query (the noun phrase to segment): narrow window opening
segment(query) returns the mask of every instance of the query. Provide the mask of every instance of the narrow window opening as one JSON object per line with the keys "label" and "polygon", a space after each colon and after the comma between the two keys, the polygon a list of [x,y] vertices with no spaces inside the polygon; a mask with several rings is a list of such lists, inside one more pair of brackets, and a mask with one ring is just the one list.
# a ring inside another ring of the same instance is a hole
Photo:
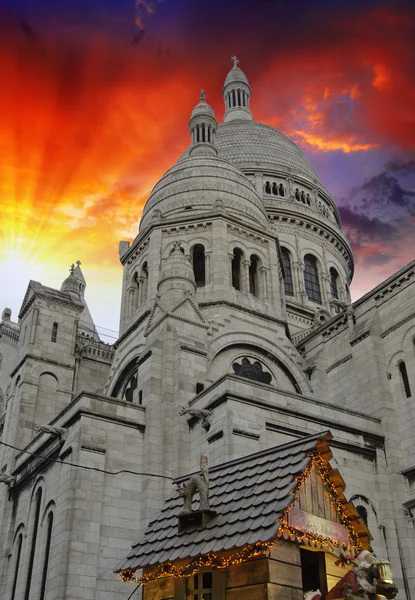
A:
{"label": "narrow window opening", "polygon": [[293,278],[292,275],[291,259],[289,251],[285,247],[281,248],[282,256],[282,260],[284,271],[284,289],[285,295],[290,296],[294,296]]}
{"label": "narrow window opening", "polygon": [[278,195],[278,190],[277,185],[274,181],[272,184],[272,194],[276,196]]}
{"label": "narrow window opening", "polygon": [[42,490],[43,489],[39,488],[36,493],[36,501],[34,521],[32,537],[30,550],[28,571],[27,572],[27,580],[25,593],[24,600],[29,600],[30,596],[31,585],[32,579],[34,562],[36,546],[38,531],[40,512],[42,496]]}
{"label": "narrow window opening", "polygon": [[303,593],[319,589],[321,593],[324,597],[328,592],[327,579],[325,564],[325,557],[324,552],[317,552],[300,548],[301,571],[302,576]]}
{"label": "narrow window opening", "polygon": [[271,186],[269,181],[266,181],[265,184],[265,193],[267,194],[271,194]]}
{"label": "narrow window opening", "polygon": [[196,128],[196,134],[197,142],[201,141],[200,140],[200,134],[199,125],[197,125]]}
{"label": "narrow window opening", "polygon": [[250,259],[249,274],[249,287],[250,293],[254,295],[254,296],[258,296],[258,280],[259,258],[255,255],[251,255]]}
{"label": "narrow window opening", "polygon": [[23,533],[19,534],[16,546],[17,546],[16,559],[15,566],[15,570],[12,589],[11,600],[15,600],[16,589],[19,575],[20,562],[21,558],[22,547],[23,539]]}
{"label": "narrow window opening", "polygon": [[142,405],[143,401],[143,392],[141,389],[138,393],[138,404],[141,405]]}
{"label": "narrow window opening", "polygon": [[339,276],[336,270],[332,267],[331,269],[330,267],[330,289],[332,298],[337,299],[339,298],[338,289],[338,280]]}
{"label": "narrow window opening", "polygon": [[283,197],[285,196],[285,192],[283,184],[281,184],[283,183],[279,184],[279,195]]}
{"label": "narrow window opening", "polygon": [[238,96],[238,106],[242,105],[241,104],[241,93],[240,89],[237,90]]}
{"label": "narrow window opening", "polygon": [[196,394],[197,394],[201,393],[204,389],[205,387],[203,383],[198,382],[197,384],[196,382]]}
{"label": "narrow window opening", "polygon": [[53,323],[51,337],[51,342],[56,343],[57,339],[58,325],[55,321],[55,323]]}
{"label": "narrow window opening", "polygon": [[305,203],[305,195],[304,191],[301,191],[301,202],[304,203]]}
{"label": "narrow window opening", "polygon": [[404,361],[401,361],[398,365],[402,381],[404,388],[406,398],[412,397],[411,396],[411,391],[407,370],[406,365]]}
{"label": "narrow window opening", "polygon": [[232,90],[232,104],[234,108],[236,105],[236,97],[235,90]]}
{"label": "narrow window opening", "polygon": [[321,304],[321,294],[317,261],[313,255],[309,254],[304,257],[304,278],[305,288],[307,295],[308,299],[314,302]]}
{"label": "narrow window opening", "polygon": [[295,199],[298,201],[300,201],[300,194],[298,188],[296,188],[295,191]]}
{"label": "narrow window opening", "polygon": [[368,525],[368,514],[367,510],[364,506],[360,505],[359,505],[355,507],[357,511],[364,522],[367,527]]}
{"label": "narrow window opening", "polygon": [[310,196],[307,192],[306,197],[306,202],[309,207],[311,203],[310,202]]}
{"label": "narrow window opening", "polygon": [[205,250],[204,246],[200,244],[196,244],[193,249],[192,255],[193,265],[193,270],[197,287],[204,287],[206,284],[206,278],[205,255]]}
{"label": "narrow window opening", "polygon": [[47,525],[48,525],[44,562],[43,566],[42,579],[41,587],[40,598],[39,600],[44,600],[45,596],[48,572],[50,551],[52,533],[53,521],[53,514],[51,511],[48,516],[48,520]]}
{"label": "narrow window opening", "polygon": [[235,247],[232,262],[232,285],[235,289],[240,290],[241,288],[241,271],[242,251]]}

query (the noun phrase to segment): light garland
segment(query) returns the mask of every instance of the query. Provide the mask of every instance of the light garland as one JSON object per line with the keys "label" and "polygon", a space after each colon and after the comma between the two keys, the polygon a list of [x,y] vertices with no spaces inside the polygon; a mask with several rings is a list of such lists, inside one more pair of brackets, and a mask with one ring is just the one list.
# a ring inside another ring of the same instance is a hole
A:
{"label": "light garland", "polygon": [[[252,545],[246,546],[238,552],[227,557],[219,556],[213,553],[208,554],[194,558],[186,565],[182,567],[177,567],[169,561],[162,563],[154,573],[140,576],[134,576],[135,570],[127,569],[120,572],[122,580],[142,585],[153,582],[165,577],[184,578],[191,576],[199,572],[201,568],[221,569],[240,564],[248,560],[262,556],[268,555],[282,537],[303,544],[321,547],[331,551],[331,546],[339,546],[340,542],[332,538],[323,536],[310,531],[304,531],[289,525],[289,513],[294,501],[298,498],[301,491],[310,476],[313,469],[317,469],[323,481],[331,502],[335,509],[342,524],[347,527],[351,545],[356,551],[360,551],[362,547],[356,531],[350,522],[340,501],[335,487],[329,475],[329,471],[324,461],[318,452],[314,450],[309,455],[311,459],[304,471],[295,478],[296,485],[290,493],[294,496],[292,503],[277,520],[280,524],[276,536],[267,542],[258,542]],[[342,548],[348,548],[343,543]]]}

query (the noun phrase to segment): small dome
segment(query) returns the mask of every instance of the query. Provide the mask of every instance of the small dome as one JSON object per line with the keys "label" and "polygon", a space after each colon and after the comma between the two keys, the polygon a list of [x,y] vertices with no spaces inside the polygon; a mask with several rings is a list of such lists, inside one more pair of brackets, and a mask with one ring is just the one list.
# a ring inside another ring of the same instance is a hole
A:
{"label": "small dome", "polygon": [[184,251],[180,242],[175,241],[169,255],[164,262],[161,269],[160,278],[157,288],[163,303],[168,309],[172,308],[180,302],[185,294],[189,294],[193,295],[196,289],[196,286],[193,268],[188,258],[185,256]]}
{"label": "small dome", "polygon": [[62,292],[69,292],[76,293],[80,295],[79,285],[77,280],[74,275],[74,271],[73,273],[72,269],[69,275],[64,281],[62,284],[61,289]]}
{"label": "small dome", "polygon": [[240,68],[235,65],[229,72],[226,77],[225,80],[224,85],[224,89],[228,84],[233,83],[244,83],[249,86],[249,83],[247,78],[245,74]]}
{"label": "small dome", "polygon": [[203,99],[201,99],[199,103],[195,106],[191,114],[190,119],[190,120],[194,118],[194,117],[203,116],[205,115],[211,117],[215,119],[215,115],[213,110],[209,104]]}
{"label": "small dome", "polygon": [[267,227],[268,221],[263,203],[257,194],[253,185],[240,170],[224,160],[214,155],[193,155],[179,161],[176,165],[169,169],[153,189],[144,209],[140,225],[140,231],[152,223],[152,216],[155,211],[164,218],[182,218],[186,215],[206,215],[216,210],[220,203],[225,211],[248,224],[256,224],[262,227]]}
{"label": "small dome", "polygon": [[171,279],[183,279],[189,281],[195,289],[196,285],[192,265],[185,255],[182,247],[179,242],[175,242],[169,255],[162,266],[159,285],[160,286],[162,282]]}

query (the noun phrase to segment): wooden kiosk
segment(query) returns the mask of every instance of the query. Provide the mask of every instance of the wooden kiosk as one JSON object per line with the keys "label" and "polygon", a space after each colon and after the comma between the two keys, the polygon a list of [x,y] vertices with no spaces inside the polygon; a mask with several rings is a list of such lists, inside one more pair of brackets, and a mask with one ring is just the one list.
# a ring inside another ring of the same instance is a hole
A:
{"label": "wooden kiosk", "polygon": [[[371,536],[355,508],[344,496],[344,482],[337,470],[331,468],[329,461],[332,456],[328,444],[332,434],[325,432],[251,455],[213,468],[209,474],[207,500],[205,496],[207,476],[202,467],[202,474],[179,480],[177,485],[189,480],[167,500],[163,508],[154,518],[128,556],[116,568],[122,579],[143,586],[143,600],[302,600],[305,592],[318,589],[324,597],[351,568],[346,557],[369,549]],[[183,511],[183,499],[189,491],[191,510]],[[200,496],[200,504],[192,498],[197,488]]]}

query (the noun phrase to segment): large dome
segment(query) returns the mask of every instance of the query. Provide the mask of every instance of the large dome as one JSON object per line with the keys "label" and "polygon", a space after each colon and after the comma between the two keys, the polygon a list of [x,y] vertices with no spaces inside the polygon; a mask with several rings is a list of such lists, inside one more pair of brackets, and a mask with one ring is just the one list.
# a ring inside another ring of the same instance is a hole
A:
{"label": "large dome", "polygon": [[222,209],[241,220],[251,224],[255,223],[262,227],[267,226],[268,221],[263,203],[257,194],[252,184],[239,169],[221,158],[214,155],[193,155],[187,158],[182,158],[177,164],[167,171],[153,189],[145,206],[140,225],[141,230],[145,228],[154,220],[161,218],[175,218],[180,215],[182,219],[184,214],[199,215],[204,215],[216,209]]}
{"label": "large dome", "polygon": [[311,163],[300,148],[284,134],[272,127],[255,121],[238,120],[219,125],[216,135],[216,145],[219,155],[244,170],[251,168],[272,169],[287,171],[304,176],[313,180],[319,178]]}

